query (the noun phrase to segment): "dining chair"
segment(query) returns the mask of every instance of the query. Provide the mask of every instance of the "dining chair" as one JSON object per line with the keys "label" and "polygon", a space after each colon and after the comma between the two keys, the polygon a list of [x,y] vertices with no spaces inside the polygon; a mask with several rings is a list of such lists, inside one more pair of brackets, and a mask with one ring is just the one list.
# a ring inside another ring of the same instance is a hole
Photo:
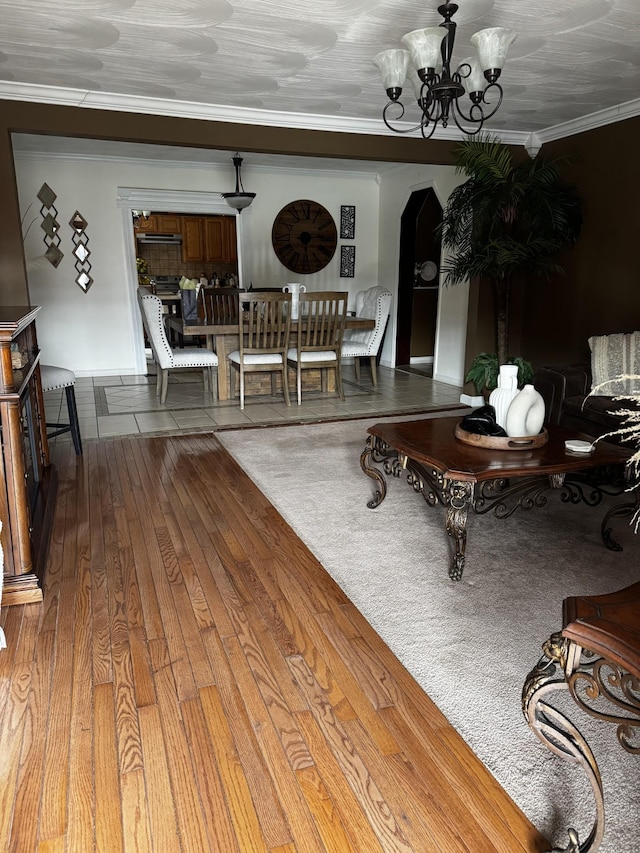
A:
{"label": "dining chair", "polygon": [[204,348],[188,347],[172,350],[168,340],[163,320],[163,308],[160,298],[150,293],[144,288],[138,288],[137,295],[143,323],[156,365],[157,375],[156,393],[162,404],[166,400],[168,384],[168,374],[171,369],[184,368],[197,368],[203,370],[203,379],[205,393],[209,388],[215,400],[216,394],[216,378],[213,371],[218,365],[218,355]]}
{"label": "dining chair", "polygon": [[276,377],[279,372],[281,376],[283,394],[286,405],[290,406],[287,371],[287,354],[289,343],[291,312],[291,293],[275,292],[251,293],[242,294],[242,309],[238,321],[239,349],[229,354],[231,368],[231,396],[235,397],[235,375],[237,370],[240,378],[240,408],[244,410],[245,388],[245,373],[250,372],[271,372],[272,395],[276,395]]}
{"label": "dining chair", "polygon": [[239,288],[227,288],[206,286],[200,289],[204,305],[204,317],[208,323],[236,323],[239,313]]}
{"label": "dining chair", "polygon": [[377,357],[384,335],[391,305],[392,295],[388,289],[382,286],[376,286],[356,293],[356,316],[375,320],[375,325],[373,329],[365,330],[345,330],[341,351],[342,357],[354,358],[356,380],[360,380],[360,359],[369,357],[370,363],[373,387],[377,386]]}
{"label": "dining chair", "polygon": [[299,305],[299,319],[296,324],[297,328],[295,336],[296,346],[288,349],[288,361],[296,370],[297,402],[301,404],[302,384],[301,380],[302,370],[311,368],[320,369],[322,378],[322,390],[327,391],[327,373],[330,368],[335,370],[336,390],[341,400],[345,400],[341,372],[341,351],[346,315],[348,292],[322,291],[301,294]]}

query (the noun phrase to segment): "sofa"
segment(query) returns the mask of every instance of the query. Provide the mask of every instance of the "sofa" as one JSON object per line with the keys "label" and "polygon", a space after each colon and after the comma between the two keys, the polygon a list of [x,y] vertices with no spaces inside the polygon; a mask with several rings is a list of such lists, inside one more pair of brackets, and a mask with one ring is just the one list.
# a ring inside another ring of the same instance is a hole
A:
{"label": "sofa", "polygon": [[[538,368],[533,379],[534,386],[544,398],[546,409],[546,421],[595,437],[620,429],[622,420],[621,411],[627,409],[640,409],[640,331],[628,334],[616,334],[590,337],[589,342],[591,353],[591,362],[564,364],[554,364]],[[615,398],[626,394],[638,397],[634,400]],[[639,377],[622,380],[623,376]]]}

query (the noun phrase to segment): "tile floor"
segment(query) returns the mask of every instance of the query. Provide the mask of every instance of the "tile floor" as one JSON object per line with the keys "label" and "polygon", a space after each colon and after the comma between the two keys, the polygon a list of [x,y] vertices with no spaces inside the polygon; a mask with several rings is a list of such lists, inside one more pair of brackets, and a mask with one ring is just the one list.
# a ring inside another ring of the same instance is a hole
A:
{"label": "tile floor", "polygon": [[[300,423],[389,414],[421,412],[433,406],[458,405],[461,388],[434,381],[421,373],[399,369],[379,368],[378,386],[374,390],[365,365],[357,382],[352,364],[342,367],[346,400],[342,403],[334,393],[306,392],[299,407],[293,398],[291,407],[286,406],[281,397],[246,397],[244,411],[240,410],[238,401],[214,402],[211,396],[204,393],[200,371],[171,372],[166,403],[160,404],[155,392],[156,377],[151,363],[148,375],[77,378],[75,388],[82,440],[137,434],[153,435],[169,432],[195,432],[290,422]],[[48,423],[68,421],[65,394],[60,390],[45,393],[45,406]],[[53,440],[68,441],[71,434],[66,433]]]}

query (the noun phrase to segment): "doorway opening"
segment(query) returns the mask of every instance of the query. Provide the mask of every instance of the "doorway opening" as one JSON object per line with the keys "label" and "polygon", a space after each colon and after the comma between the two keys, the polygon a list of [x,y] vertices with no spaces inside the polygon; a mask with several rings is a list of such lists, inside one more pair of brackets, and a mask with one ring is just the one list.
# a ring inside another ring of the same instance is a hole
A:
{"label": "doorway opening", "polygon": [[427,188],[412,193],[401,217],[396,338],[396,367],[432,376],[436,345],[436,335],[439,291],[441,244],[437,231],[442,219],[442,207],[433,189]]}

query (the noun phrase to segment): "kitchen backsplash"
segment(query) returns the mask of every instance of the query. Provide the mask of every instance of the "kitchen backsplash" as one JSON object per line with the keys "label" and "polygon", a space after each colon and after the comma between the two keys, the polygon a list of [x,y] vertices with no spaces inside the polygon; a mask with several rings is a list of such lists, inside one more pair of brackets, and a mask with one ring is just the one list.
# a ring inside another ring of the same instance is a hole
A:
{"label": "kitchen backsplash", "polygon": [[238,274],[236,262],[228,264],[211,262],[183,263],[181,255],[181,246],[177,244],[145,244],[139,243],[137,248],[138,256],[147,260],[149,268],[148,276],[152,277],[157,276],[184,276],[188,278],[199,278],[203,272],[209,280],[215,271],[221,280],[228,273]]}

